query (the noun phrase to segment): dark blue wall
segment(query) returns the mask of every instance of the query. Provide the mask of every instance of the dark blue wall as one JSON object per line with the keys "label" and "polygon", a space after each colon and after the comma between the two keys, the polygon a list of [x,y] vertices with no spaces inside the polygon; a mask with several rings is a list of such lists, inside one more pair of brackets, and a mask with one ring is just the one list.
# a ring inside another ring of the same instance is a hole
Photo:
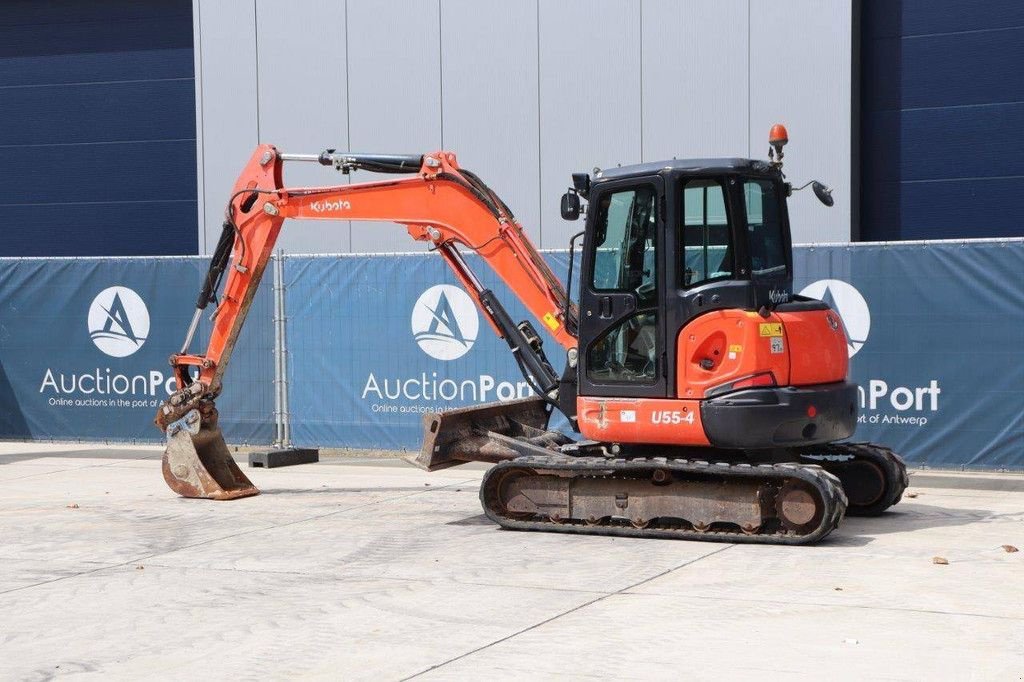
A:
{"label": "dark blue wall", "polygon": [[4,212],[0,256],[164,255],[197,253],[197,182],[192,10],[190,0],[109,0],[84,2],[73,0],[19,0],[3,2],[0,18],[0,208]]}
{"label": "dark blue wall", "polygon": [[872,240],[1024,236],[1024,1],[1013,0],[864,0],[861,6],[861,239]]}

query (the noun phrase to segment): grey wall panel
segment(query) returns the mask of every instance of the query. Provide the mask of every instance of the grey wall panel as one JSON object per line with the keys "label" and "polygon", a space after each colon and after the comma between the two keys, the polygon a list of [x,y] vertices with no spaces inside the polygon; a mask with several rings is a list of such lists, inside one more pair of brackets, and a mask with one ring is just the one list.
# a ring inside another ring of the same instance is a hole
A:
{"label": "grey wall panel", "polygon": [[[660,158],[713,155],[765,157],[767,130],[774,121],[786,122],[794,139],[787,149],[787,173],[796,182],[816,177],[836,187],[836,207],[827,211],[809,194],[796,194],[791,207],[796,241],[848,240],[850,208],[851,0],[770,3],[763,0],[525,0],[514,2],[459,0],[299,0],[287,3],[272,0],[194,1],[200,196],[200,250],[211,250],[219,232],[224,201],[235,177],[259,139],[292,151],[317,151],[326,146],[373,152],[423,152],[445,146],[503,195],[535,241],[545,248],[561,248],[583,224],[562,222],[556,207],[572,172]],[[290,252],[423,250],[399,225],[315,223],[289,225],[280,242]],[[327,170],[291,164],[285,171],[288,184],[326,184],[350,180]],[[378,179],[370,173],[355,173],[350,181]]]}
{"label": "grey wall panel", "polygon": [[507,203],[532,239],[539,243],[540,236],[537,50],[537,5],[533,2],[508,2],[501,0],[441,0],[442,64],[442,126],[444,148],[457,152],[460,162],[487,182]]}
{"label": "grey wall panel", "polygon": [[645,0],[642,4],[643,56],[643,161],[673,158],[729,156],[746,157],[748,150],[748,0],[700,0],[682,3],[675,0]]}
{"label": "grey wall panel", "polygon": [[[412,153],[436,150],[441,147],[441,105],[439,0],[409,0],[402,2],[379,0],[348,1],[348,55],[350,147],[352,151],[383,153]],[[403,227],[387,223],[353,223],[351,249],[356,252],[425,250],[425,246],[411,240]],[[353,178],[353,183],[375,179],[372,174],[359,172]]]}
{"label": "grey wall panel", "polygon": [[850,207],[855,198],[851,197],[850,168],[852,2],[821,2],[817,0],[793,0],[783,3],[771,3],[754,0],[750,8],[750,155],[758,159],[767,156],[767,133],[774,122],[782,122],[787,126],[791,141],[786,148],[786,173],[797,186],[811,179],[819,179],[834,188],[835,207],[827,210],[808,190],[794,195],[789,201],[794,243],[848,241],[850,237]]}
{"label": "grey wall panel", "polygon": [[572,234],[582,229],[582,223],[569,223],[561,219],[558,208],[559,198],[571,181],[570,172],[639,162],[641,155],[640,5],[630,0],[541,0],[539,28],[541,179],[541,245],[546,248],[565,248]]}
{"label": "grey wall panel", "polygon": [[209,253],[215,246],[221,230],[225,205],[238,174],[258,142],[255,13],[255,2],[238,0],[234,2],[201,2],[200,11],[195,13],[194,20],[199,22],[200,41],[196,45],[197,56],[196,73],[201,75],[201,91],[197,99],[202,123],[202,146],[203,209],[204,227],[200,235],[199,252]]}
{"label": "grey wall panel", "polygon": [[[332,0],[294,0],[286,4],[276,0],[256,0],[256,27],[258,66],[259,138],[261,142],[273,144],[283,151],[297,153],[317,153],[327,148],[348,149],[346,54],[346,4]],[[278,246],[290,253],[326,252],[347,252],[350,248],[350,223],[346,221],[291,221],[285,223]],[[292,162],[285,164],[284,183],[289,186],[348,184],[346,176],[317,164]]]}

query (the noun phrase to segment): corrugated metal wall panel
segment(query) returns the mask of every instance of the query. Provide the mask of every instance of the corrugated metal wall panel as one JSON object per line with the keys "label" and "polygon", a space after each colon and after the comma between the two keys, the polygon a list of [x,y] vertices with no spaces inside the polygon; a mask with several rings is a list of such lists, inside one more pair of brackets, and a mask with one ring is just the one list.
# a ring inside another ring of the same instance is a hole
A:
{"label": "corrugated metal wall panel", "polygon": [[0,255],[22,256],[164,254],[195,253],[197,223],[196,164],[196,130],[191,6],[187,0],[141,3],[124,0],[96,3],[50,0],[31,2],[25,0],[5,3],[0,25],[4,39],[0,47],[0,145],[4,150],[4,162],[0,170],[0,205],[7,216]]}
{"label": "corrugated metal wall panel", "polygon": [[[0,185],[5,203],[24,205],[78,204],[84,207],[72,209],[77,220],[118,230],[118,225],[106,226],[107,219],[104,214],[110,207],[102,204],[184,201],[195,203],[195,177],[180,170],[195,165],[195,150],[193,141],[147,141],[149,142],[97,143],[79,146],[12,146],[5,150],[4,163],[0,164]],[[84,234],[83,238],[105,240],[108,234]]]}
{"label": "corrugated metal wall panel", "polygon": [[862,147],[862,237],[873,240],[1024,236],[1024,223],[1018,218],[1024,205],[1024,144],[1019,133],[1024,121],[1024,82],[1014,68],[1024,61],[1024,4],[1009,0],[973,4],[954,0],[864,0],[863,5],[861,105]]}
{"label": "corrugated metal wall panel", "polygon": [[729,156],[746,157],[748,150],[748,0],[703,0],[699,2],[680,3],[673,0],[646,0],[643,5],[643,161],[674,158]]}
{"label": "corrugated metal wall panel", "polygon": [[10,146],[30,144],[64,144],[187,139],[194,140],[195,133],[193,80],[189,78],[138,82],[98,82],[7,88],[3,95],[3,124],[0,128],[0,145]]}
{"label": "corrugated metal wall panel", "polygon": [[231,3],[201,2],[197,19],[200,23],[201,39],[201,118],[203,122],[202,141],[203,168],[201,174],[203,185],[205,227],[200,244],[200,254],[213,251],[221,232],[225,206],[236,178],[258,143],[258,125],[255,8],[254,0],[239,0]]}
{"label": "corrugated metal wall panel", "polygon": [[540,242],[538,87],[537,72],[537,5],[533,2],[507,2],[503,0],[441,0],[442,62],[442,118],[444,147],[457,152],[460,163],[478,175],[505,200],[533,240]]}
{"label": "corrugated metal wall panel", "polygon": [[572,234],[582,229],[582,223],[571,223],[560,219],[559,198],[571,183],[571,172],[638,163],[641,158],[641,25],[637,4],[628,0],[541,0],[539,34],[540,77],[541,219],[541,247],[546,248],[566,248]]}
{"label": "corrugated metal wall panel", "polygon": [[924,34],[947,33],[993,29],[1002,29],[1008,26],[1024,26],[1024,4],[1017,0],[985,0],[985,2],[973,2],[969,0],[912,0],[908,3],[901,0],[880,0],[879,4],[890,5],[885,11],[895,14],[899,12],[898,4],[904,4],[902,24],[904,29],[901,35],[912,36]]}
{"label": "corrugated metal wall panel", "polygon": [[[383,0],[361,0],[348,3],[349,125],[351,151],[378,153],[415,153],[439,149],[441,145],[440,33],[438,0],[409,0],[400,4]],[[353,222],[351,247],[356,252],[421,250],[427,247],[411,240],[403,227],[388,223]],[[359,172],[352,180],[358,182],[374,179],[374,174]]]}
{"label": "corrugated metal wall panel", "polygon": [[[317,151],[340,109],[341,91],[317,91],[323,81],[343,87],[333,65],[347,63],[348,150],[378,152],[421,152],[445,146],[491,184],[507,201],[542,247],[563,247],[581,224],[561,221],[557,205],[574,171],[674,156],[766,154],[765,137],[777,104],[785,98],[794,140],[790,167],[801,178],[817,169],[808,159],[825,156],[845,173],[820,173],[824,181],[836,184],[837,209],[827,212],[801,197],[814,211],[812,239],[846,239],[848,226],[832,229],[847,217],[850,114],[832,115],[849,102],[849,35],[851,2],[806,3],[780,13],[778,22],[751,24],[749,0],[674,2],[667,0],[535,0],[516,2],[457,0],[422,0],[399,4],[374,0],[348,1],[346,23],[338,25],[343,4],[309,0],[285,8],[260,0],[251,32],[259,34],[259,136],[280,145],[285,138]],[[244,98],[256,96],[245,69],[238,69],[245,90],[203,86],[205,110],[236,112],[241,130],[255,128],[256,113]],[[353,224],[353,251],[422,250],[400,226]],[[289,251],[347,250],[332,227],[290,229],[281,242]],[[222,172],[206,161],[204,171],[225,173],[224,186],[232,182],[252,145],[220,145],[221,133],[213,130],[204,143],[205,155],[231,160]],[[225,190],[205,194],[217,207],[205,212],[211,234],[218,233]],[[253,58],[248,44],[258,39],[238,36],[215,41],[241,47],[233,57]],[[314,171],[289,171],[289,182],[315,182]],[[213,3],[196,0],[203,12],[227,13]],[[808,42],[805,13],[811,17],[815,35]],[[236,9],[238,29],[253,23]],[[789,70],[785,79],[779,79],[772,65]],[[750,33],[760,34],[758,46],[748,46]],[[372,180],[371,174],[356,173],[351,181]],[[300,244],[289,241],[301,230]],[[330,140],[341,149],[346,140]]]}
{"label": "corrugated metal wall panel", "polygon": [[904,164],[900,177],[905,182],[970,178],[1024,176],[1024,102],[991,104],[982,106],[955,106],[906,110],[902,112]]}
{"label": "corrugated metal wall panel", "polygon": [[902,94],[901,105],[905,110],[927,107],[944,107],[1024,101],[1024,79],[1017,69],[1024,64],[1024,25],[971,33],[927,35],[907,37],[902,41]]}
{"label": "corrugated metal wall panel", "polygon": [[927,216],[927,224],[920,225],[904,218],[904,230],[897,236],[902,239],[921,238],[925,236],[929,239],[951,239],[993,234],[1012,236],[1024,236],[1021,216],[1024,216],[1024,177],[1005,178],[973,178],[901,183],[899,207],[903,216]]}
{"label": "corrugated metal wall panel", "polygon": [[[283,4],[274,0],[256,0],[258,62],[259,138],[262,143],[275,144],[281,151],[296,153],[318,153],[327,148],[348,150],[347,69],[345,57],[347,36],[345,3],[332,0],[304,0]],[[291,220],[286,222],[279,240],[279,247],[289,252],[346,252],[350,250],[350,224],[346,221],[321,221]],[[289,186],[348,184],[348,178],[332,169],[315,164],[294,162],[285,164],[285,183]]]}
{"label": "corrugated metal wall panel", "polygon": [[787,126],[791,141],[785,149],[785,165],[788,178],[798,186],[817,178],[834,189],[835,207],[825,208],[808,190],[791,197],[789,209],[794,243],[847,241],[850,237],[851,195],[851,146],[852,68],[851,59],[852,9],[850,3],[819,2],[815,0],[791,0],[784,3],[750,2],[750,157],[765,158],[768,150],[768,133],[772,124],[780,122]]}

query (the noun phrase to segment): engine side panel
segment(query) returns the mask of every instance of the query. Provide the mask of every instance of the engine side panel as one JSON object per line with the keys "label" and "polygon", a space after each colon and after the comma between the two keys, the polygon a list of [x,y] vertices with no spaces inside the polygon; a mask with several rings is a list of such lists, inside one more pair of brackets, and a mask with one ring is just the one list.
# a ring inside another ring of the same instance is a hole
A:
{"label": "engine side panel", "polygon": [[650,398],[607,398],[580,396],[577,400],[577,415],[580,432],[587,439],[605,442],[706,446],[710,444],[705,433],[701,417],[700,401]]}
{"label": "engine side panel", "polygon": [[711,312],[697,318],[683,328],[677,338],[677,375],[676,396],[687,399],[703,399],[708,390],[757,373],[772,371],[777,385],[787,385],[790,381],[790,362],[783,321],[779,315],[771,314],[765,318],[754,312],[731,309]]}
{"label": "engine side panel", "polygon": [[790,363],[789,385],[804,386],[844,381],[847,377],[849,362],[846,335],[838,314],[831,310],[814,310],[816,311],[782,312],[777,314],[783,325]]}

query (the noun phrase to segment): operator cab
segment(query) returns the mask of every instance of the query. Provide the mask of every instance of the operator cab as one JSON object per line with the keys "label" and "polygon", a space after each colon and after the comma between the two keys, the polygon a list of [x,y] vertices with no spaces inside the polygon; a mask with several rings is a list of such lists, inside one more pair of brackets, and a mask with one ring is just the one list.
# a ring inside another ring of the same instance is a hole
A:
{"label": "operator cab", "polygon": [[[773,138],[772,162],[734,158],[678,160],[639,164],[573,176],[574,187],[562,199],[563,218],[574,219],[581,213],[579,197],[589,200],[580,278],[578,395],[638,397],[673,397],[676,384],[676,340],[681,330],[696,317],[722,308],[766,313],[778,309],[817,309],[825,304],[792,296],[792,246],[786,199],[793,190],[781,171],[781,143]],[[816,181],[814,191],[826,205],[832,204],[828,189]]]}

